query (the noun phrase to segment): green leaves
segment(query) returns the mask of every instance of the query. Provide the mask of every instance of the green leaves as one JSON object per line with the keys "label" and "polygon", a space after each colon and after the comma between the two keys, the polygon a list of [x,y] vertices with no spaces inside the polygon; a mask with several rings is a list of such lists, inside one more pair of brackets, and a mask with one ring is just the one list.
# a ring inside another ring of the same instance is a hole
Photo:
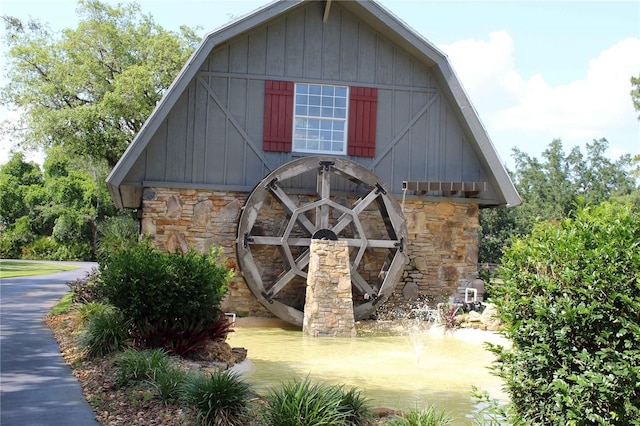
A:
{"label": "green leaves", "polygon": [[303,380],[295,379],[276,388],[272,388],[267,397],[267,403],[263,410],[262,417],[262,423],[271,426],[330,426],[357,425],[366,424],[370,417],[367,401],[356,388],[346,389],[342,386],[334,386],[311,382],[308,377]]}
{"label": "green leaves", "polygon": [[68,29],[59,34],[52,34],[46,26],[36,21],[23,22],[11,17],[4,17],[8,47],[8,83],[2,90],[2,103],[24,112],[28,131],[15,133],[27,146],[42,147],[63,146],[67,152],[88,157],[96,161],[103,160],[113,167],[190,55],[198,38],[192,30],[184,29],[179,33],[164,30],[149,16],[141,14],[139,6],[134,3],[114,6],[95,0],[81,0],[78,7],[80,21],[76,29]]}
{"label": "green leaves", "polygon": [[499,356],[494,371],[503,378],[518,413],[532,424],[627,424],[640,415],[640,274],[640,252],[628,248],[636,247],[640,238],[640,216],[631,206],[604,204],[597,207],[579,209],[573,219],[536,225],[529,236],[517,240],[505,254],[502,273],[505,285],[494,290],[494,299],[506,328],[505,335],[514,341],[511,349],[496,347],[490,349]]}
{"label": "green leaves", "polygon": [[227,290],[227,283],[232,274],[219,264],[218,252],[214,251],[210,254],[202,254],[192,251],[186,254],[176,253],[163,253],[155,249],[145,241],[119,250],[104,259],[100,266],[102,285],[101,289],[111,303],[123,312],[126,318],[130,319],[140,332],[147,323],[154,325],[167,324],[172,327],[182,324],[196,324],[202,320],[205,330],[217,320],[218,307]]}
{"label": "green leaves", "polygon": [[524,203],[516,208],[484,209],[480,212],[481,244],[479,250],[479,258],[481,262],[500,263],[503,248],[511,244],[511,238],[529,233],[536,223],[572,217],[579,206],[596,205],[605,201],[636,202],[640,201],[640,191],[634,178],[632,169],[633,163],[629,155],[622,156],[616,161],[609,159],[605,154],[609,144],[605,138],[587,143],[585,154],[576,146],[567,155],[563,150],[561,140],[552,141],[539,159],[517,150],[513,154],[516,164],[516,171],[510,175]]}

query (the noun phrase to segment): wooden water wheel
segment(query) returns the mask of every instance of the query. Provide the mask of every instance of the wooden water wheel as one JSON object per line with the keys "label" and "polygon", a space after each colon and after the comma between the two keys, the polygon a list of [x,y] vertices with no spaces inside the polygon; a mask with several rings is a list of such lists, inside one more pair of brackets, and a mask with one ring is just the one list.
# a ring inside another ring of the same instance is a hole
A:
{"label": "wooden water wheel", "polygon": [[355,320],[366,318],[372,314],[378,304],[390,296],[402,276],[406,259],[406,224],[400,205],[388,188],[375,174],[359,164],[344,158],[315,156],[301,158],[287,163],[271,173],[258,184],[249,196],[239,219],[237,245],[238,264],[247,284],[254,295],[265,307],[279,318],[296,325],[302,325],[307,271],[310,256],[309,249],[313,237],[348,241]]}

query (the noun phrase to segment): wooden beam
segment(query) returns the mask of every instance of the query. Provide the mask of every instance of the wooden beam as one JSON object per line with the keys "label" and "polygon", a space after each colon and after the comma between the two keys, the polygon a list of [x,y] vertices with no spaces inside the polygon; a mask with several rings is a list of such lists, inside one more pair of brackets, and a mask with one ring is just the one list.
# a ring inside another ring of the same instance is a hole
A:
{"label": "wooden beam", "polygon": [[325,25],[328,21],[329,13],[331,5],[332,0],[326,0],[325,3],[325,5],[323,17],[323,22]]}
{"label": "wooden beam", "polygon": [[403,181],[403,190],[410,190],[418,193],[435,192],[439,192],[445,195],[455,195],[462,192],[463,197],[468,198],[477,196],[481,192],[488,190],[488,182],[452,182],[430,181]]}

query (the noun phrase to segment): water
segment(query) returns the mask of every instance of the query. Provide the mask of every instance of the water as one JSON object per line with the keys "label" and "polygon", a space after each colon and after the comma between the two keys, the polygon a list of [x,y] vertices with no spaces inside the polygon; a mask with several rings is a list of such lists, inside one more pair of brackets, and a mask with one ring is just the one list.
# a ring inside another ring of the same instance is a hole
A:
{"label": "water", "polygon": [[461,329],[447,334],[439,327],[416,330],[404,324],[391,331],[381,331],[378,327],[360,328],[356,338],[309,337],[303,334],[299,328],[236,326],[235,331],[229,335],[228,342],[233,347],[248,348],[248,358],[254,364],[245,379],[260,393],[266,394],[271,387],[294,378],[303,378],[308,375],[312,380],[332,384],[342,384],[359,387],[370,400],[373,406],[399,409],[422,408],[431,403],[457,417],[456,425],[471,425],[471,416],[478,408],[471,394],[472,385],[489,392],[491,396],[504,400],[505,396],[501,391],[501,381],[487,370],[494,356],[483,348],[483,342],[506,343],[500,337],[488,332]]}

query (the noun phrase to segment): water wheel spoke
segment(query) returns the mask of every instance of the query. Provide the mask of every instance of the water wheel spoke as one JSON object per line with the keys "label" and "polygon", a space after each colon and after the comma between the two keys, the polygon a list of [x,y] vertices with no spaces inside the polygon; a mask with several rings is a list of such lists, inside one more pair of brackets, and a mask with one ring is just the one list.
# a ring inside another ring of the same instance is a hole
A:
{"label": "water wheel spoke", "polygon": [[388,240],[372,239],[368,239],[367,241],[368,247],[375,248],[379,248],[398,249],[399,246],[401,242],[399,241]]}
{"label": "water wheel spoke", "polygon": [[363,257],[367,247],[366,241],[362,241],[365,243],[359,247],[356,255],[353,261],[352,262],[352,269],[357,269]]}
{"label": "water wheel spoke", "polygon": [[[297,207],[293,200],[274,182],[269,188],[270,192],[279,203],[284,207],[290,217],[297,208]],[[300,214],[296,217],[296,221],[301,225],[304,230],[308,235],[312,235],[315,231],[315,226],[307,217],[302,214]]]}
{"label": "water wheel spoke", "polygon": [[278,278],[274,283],[268,290],[268,294],[272,297],[278,294],[286,285],[290,283],[293,278],[297,275],[301,276],[305,279],[307,274],[301,270],[308,265],[310,258],[308,249],[303,254],[298,257],[295,262],[296,266],[302,274],[298,273],[292,268],[289,269],[282,274]]}
{"label": "water wheel spoke", "polygon": [[[351,211],[356,215],[358,215],[369,205],[378,197],[377,189],[373,189],[364,197],[358,200]],[[353,222],[353,214],[343,213],[339,218],[336,224],[332,227],[332,231],[338,234],[348,226],[349,224]]]}
{"label": "water wheel spoke", "polygon": [[[329,166],[322,166],[318,169],[317,178],[317,192],[320,200],[329,200],[330,196],[330,177]],[[329,225],[329,206],[326,204],[321,204],[316,210],[316,229],[326,229]]]}
{"label": "water wheel spoke", "polygon": [[357,288],[364,294],[368,294],[372,298],[377,297],[377,293],[359,273],[355,269],[351,269],[351,276],[352,282],[356,288]]}
{"label": "water wheel spoke", "polygon": [[259,236],[251,236],[251,244],[254,245],[265,245],[278,246],[282,246],[282,239],[281,237]]}

